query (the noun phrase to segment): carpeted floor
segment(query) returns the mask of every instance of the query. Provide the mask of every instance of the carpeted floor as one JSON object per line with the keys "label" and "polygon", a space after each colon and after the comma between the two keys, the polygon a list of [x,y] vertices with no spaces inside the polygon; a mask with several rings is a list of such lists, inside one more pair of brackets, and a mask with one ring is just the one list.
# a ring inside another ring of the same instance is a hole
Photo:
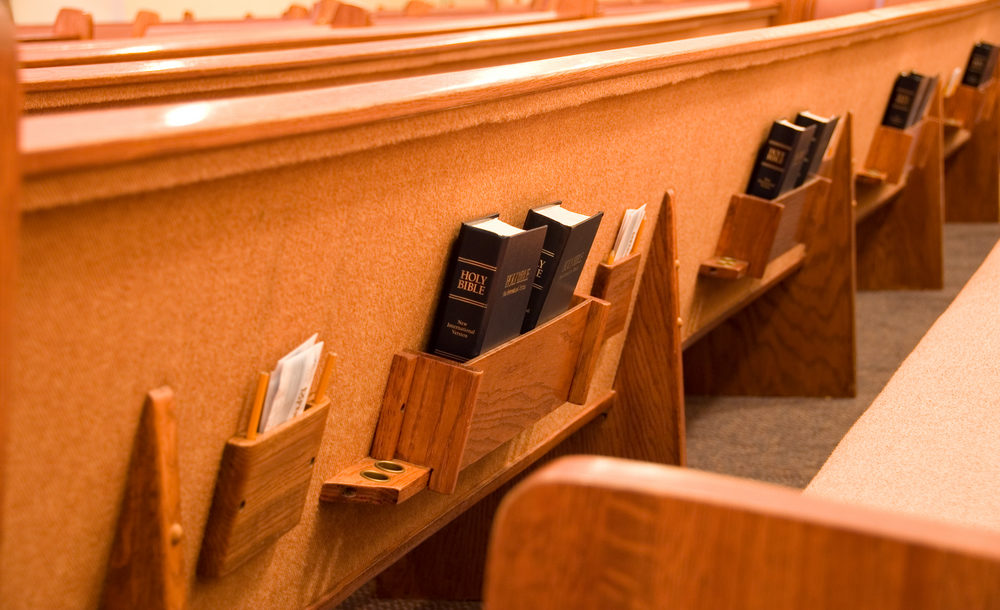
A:
{"label": "carpeted floor", "polygon": [[[858,396],[851,399],[754,398],[687,397],[687,435],[688,463],[690,467],[798,487],[805,487],[849,428],[876,396],[899,365],[976,269],[1000,237],[1000,226],[980,224],[950,224],[945,227],[945,289],[940,291],[858,292],[857,308],[858,372]],[[475,610],[480,604],[441,601],[381,600],[373,598],[373,586],[367,585],[342,604],[340,610]]]}
{"label": "carpeted floor", "polygon": [[857,296],[857,331],[858,396],[852,399],[804,399],[800,398],[686,397],[688,465],[694,468],[803,488],[809,482],[849,428],[878,394],[896,369],[977,268],[1000,236],[1000,226],[985,224],[948,224],[945,228],[945,288],[940,291],[909,291],[859,292]]}

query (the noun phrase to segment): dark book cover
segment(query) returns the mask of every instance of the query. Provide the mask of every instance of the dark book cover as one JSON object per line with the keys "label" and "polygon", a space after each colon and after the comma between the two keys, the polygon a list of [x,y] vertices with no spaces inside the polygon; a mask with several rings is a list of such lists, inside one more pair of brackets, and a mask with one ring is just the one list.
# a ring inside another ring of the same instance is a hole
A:
{"label": "dark book cover", "polygon": [[760,148],[747,190],[748,194],[767,199],[773,199],[784,192],[793,188],[816,127],[802,127],[781,119],[773,123],[766,142]]}
{"label": "dark book cover", "polygon": [[526,230],[543,226],[547,228],[538,268],[534,280],[521,331],[526,332],[562,313],[569,308],[578,281],[603,216],[603,211],[589,217],[562,208],[560,202],[529,210],[524,226]]}
{"label": "dark book cover", "polygon": [[905,129],[909,124],[923,77],[918,74],[910,72],[898,75],[893,87],[888,104],[883,117],[882,125],[899,129]]}
{"label": "dark book cover", "polygon": [[999,48],[984,42],[980,42],[973,46],[963,77],[962,84],[978,88],[985,83],[991,80],[997,59]]}
{"label": "dark book cover", "polygon": [[827,118],[816,115],[808,111],[798,113],[794,121],[795,124],[803,127],[814,126],[815,131],[811,140],[797,180],[795,186],[801,186],[809,176],[817,173],[839,120],[837,116]]}
{"label": "dark book cover", "polygon": [[937,75],[929,77],[924,77],[921,83],[921,87],[918,93],[919,96],[914,108],[909,124],[914,125],[924,118],[928,106],[937,90],[939,81],[939,77]]}
{"label": "dark book cover", "polygon": [[519,334],[545,235],[545,227],[526,231],[502,222],[495,215],[463,223],[453,249],[431,336],[429,351],[437,355],[464,362]]}

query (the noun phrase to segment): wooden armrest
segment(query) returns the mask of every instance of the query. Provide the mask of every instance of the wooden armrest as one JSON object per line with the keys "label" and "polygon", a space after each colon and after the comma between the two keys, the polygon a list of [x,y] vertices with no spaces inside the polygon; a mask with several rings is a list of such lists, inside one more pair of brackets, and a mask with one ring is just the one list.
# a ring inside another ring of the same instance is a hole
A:
{"label": "wooden armrest", "polygon": [[494,524],[487,563],[485,595],[487,609],[526,608],[682,608],[689,609],[746,608],[933,608],[994,607],[1000,600],[1000,535],[802,495],[789,488],[684,469],[601,457],[572,457],[558,460],[525,480],[504,500]]}

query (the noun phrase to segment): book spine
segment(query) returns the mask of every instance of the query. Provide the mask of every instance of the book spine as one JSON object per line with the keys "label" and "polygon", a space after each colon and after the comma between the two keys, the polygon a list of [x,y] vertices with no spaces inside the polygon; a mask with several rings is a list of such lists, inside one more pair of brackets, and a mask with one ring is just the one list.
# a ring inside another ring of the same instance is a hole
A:
{"label": "book spine", "polygon": [[534,278],[538,267],[546,232],[546,227],[538,227],[503,239],[502,249],[497,267],[496,280],[489,295],[489,311],[484,325],[482,351],[487,351],[520,334]]}
{"label": "book spine", "polygon": [[987,70],[990,68],[992,48],[982,44],[977,44],[973,48],[968,61],[965,72],[963,76],[962,84],[974,87],[978,87],[988,80],[988,75]]}
{"label": "book spine", "polygon": [[434,354],[463,362],[478,355],[482,348],[485,330],[488,319],[489,297],[495,285],[502,240],[494,234],[463,225],[454,248],[438,310],[429,351]]}
{"label": "book spine", "polygon": [[797,140],[797,133],[783,129],[777,123],[771,130],[767,141],[760,149],[752,176],[746,193],[766,199],[773,199],[781,193],[781,188],[786,181],[785,176],[789,167]]}
{"label": "book spine", "polygon": [[523,228],[528,229],[543,226],[547,227],[545,240],[542,248],[538,267],[532,283],[532,287],[526,310],[521,332],[526,332],[534,328],[538,324],[543,307],[548,297],[569,237],[571,229],[557,222],[550,221],[545,217],[530,211]]}
{"label": "book spine", "polygon": [[811,145],[817,130],[817,126],[811,125],[804,128],[803,132],[796,134],[796,138],[786,172],[784,173],[782,182],[779,189],[779,194],[783,193],[795,187],[797,180],[803,169]]}
{"label": "book spine", "polygon": [[604,213],[599,213],[572,228],[562,252],[560,261],[551,280],[548,296],[542,306],[537,323],[543,323],[566,311],[570,307],[579,278],[585,265],[602,218]]}
{"label": "book spine", "polygon": [[896,81],[882,121],[883,126],[905,129],[908,125],[918,86],[918,81],[902,74]]}

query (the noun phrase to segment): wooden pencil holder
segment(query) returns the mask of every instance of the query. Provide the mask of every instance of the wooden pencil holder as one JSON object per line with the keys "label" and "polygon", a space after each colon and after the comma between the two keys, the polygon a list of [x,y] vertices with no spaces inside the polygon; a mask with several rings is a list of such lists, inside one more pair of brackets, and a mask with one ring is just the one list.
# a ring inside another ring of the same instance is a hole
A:
{"label": "wooden pencil holder", "polygon": [[641,262],[641,255],[637,253],[610,264],[600,264],[596,271],[591,293],[595,297],[609,302],[610,306],[605,332],[605,337],[609,337],[620,332],[625,328],[632,296]]}
{"label": "wooden pencil holder", "polygon": [[714,257],[701,263],[698,274],[705,277],[733,280],[745,277],[762,278],[770,261],[791,249],[799,242],[799,225],[803,210],[817,197],[825,197],[830,180],[815,175],[799,187],[785,193],[773,200],[769,200],[747,194],[736,194],[732,196],[716,249]]}
{"label": "wooden pencil holder", "polygon": [[227,443],[224,450],[214,497],[204,537],[198,567],[199,574],[209,578],[224,575],[272,544],[285,533],[297,525],[301,516],[330,406],[329,398],[324,397],[316,404],[309,404],[302,414],[251,440],[241,437],[232,437]]}
{"label": "wooden pencil holder", "polygon": [[464,364],[423,353],[405,351],[394,356],[370,455],[324,483],[320,498],[326,502],[400,503],[426,487],[441,493],[453,493],[460,471],[499,447],[564,403],[585,404],[611,305],[604,300],[578,295],[572,307],[560,316]]}
{"label": "wooden pencil holder", "polygon": [[919,140],[919,133],[926,121],[922,121],[904,130],[879,125],[877,129],[868,152],[864,168],[857,176],[857,182],[872,184],[882,183],[894,185],[904,180],[914,162],[915,143]]}

